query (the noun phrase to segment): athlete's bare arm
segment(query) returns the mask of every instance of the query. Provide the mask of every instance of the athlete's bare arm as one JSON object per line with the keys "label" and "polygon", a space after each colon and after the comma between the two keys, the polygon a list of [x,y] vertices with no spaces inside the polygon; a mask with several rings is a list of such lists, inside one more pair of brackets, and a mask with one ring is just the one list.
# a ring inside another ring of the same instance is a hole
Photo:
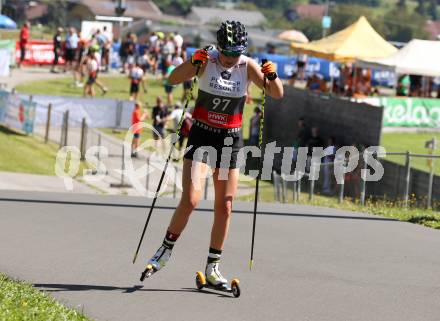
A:
{"label": "athlete's bare arm", "polygon": [[[188,60],[176,67],[169,76],[168,81],[171,85],[176,85],[188,80],[192,79],[196,74],[197,70],[197,67],[192,64],[191,61],[192,60]],[[201,67],[198,76],[202,75],[205,69],[206,65]]]}
{"label": "athlete's bare arm", "polygon": [[[264,76],[261,70],[261,68],[254,60],[250,59],[248,61],[248,73],[249,79],[257,85],[262,90],[264,83]],[[272,81],[266,80],[266,93],[273,98],[277,99],[281,99],[283,96],[283,86],[281,80],[278,78]]]}

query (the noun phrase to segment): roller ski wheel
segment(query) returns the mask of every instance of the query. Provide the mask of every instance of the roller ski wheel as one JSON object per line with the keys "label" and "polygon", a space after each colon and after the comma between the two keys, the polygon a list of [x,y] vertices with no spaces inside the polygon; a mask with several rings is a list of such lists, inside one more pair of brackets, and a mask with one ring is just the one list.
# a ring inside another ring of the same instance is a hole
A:
{"label": "roller ski wheel", "polygon": [[196,282],[196,286],[198,290],[203,290],[201,289],[206,288],[222,292],[231,293],[232,293],[234,297],[238,298],[240,296],[241,292],[239,285],[239,280],[237,279],[233,279],[230,286],[226,285],[227,286],[223,285],[215,286],[208,283],[205,276],[201,271],[197,272],[195,282]]}
{"label": "roller ski wheel", "polygon": [[145,269],[144,272],[142,272],[140,279],[141,282],[148,278],[156,272],[156,269],[150,264],[148,264]]}

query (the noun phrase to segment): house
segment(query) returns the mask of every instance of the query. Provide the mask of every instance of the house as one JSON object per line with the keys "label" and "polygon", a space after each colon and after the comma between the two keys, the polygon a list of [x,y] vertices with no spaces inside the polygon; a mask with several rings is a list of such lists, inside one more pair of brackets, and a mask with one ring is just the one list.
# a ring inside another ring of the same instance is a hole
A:
{"label": "house", "polygon": [[218,25],[220,22],[228,20],[234,21],[239,21],[248,27],[253,26],[258,26],[264,24],[266,21],[266,19],[262,13],[258,11],[233,10],[229,10],[218,8],[214,8],[193,6],[190,13],[186,17],[187,20],[196,21],[202,25],[209,24],[213,24]]}
{"label": "house", "polygon": [[326,10],[326,6],[324,5],[312,4],[300,4],[295,6],[291,9],[286,11],[285,15],[288,19],[292,21],[298,19],[306,19],[304,18],[315,19],[320,20],[325,14]]}
{"label": "house", "polygon": [[[97,16],[116,16],[115,10],[118,4],[118,0],[66,0],[67,6],[66,26],[73,26],[79,28],[84,20],[94,21]],[[134,20],[146,19],[157,20],[164,16],[159,8],[152,1],[144,0],[126,0],[124,1],[126,8],[123,16],[135,18]],[[26,19],[34,22],[35,21],[42,23],[48,23],[47,19],[48,7],[47,3],[40,1],[33,1],[33,4],[26,7],[25,12]]]}
{"label": "house", "polygon": [[[115,9],[119,2],[115,0],[78,0],[76,1],[70,1],[68,20],[71,24],[78,24],[84,20],[95,20],[95,16],[116,16]],[[148,19],[152,17],[156,17],[162,15],[161,11],[152,1],[140,0],[126,0],[125,3],[126,9],[123,16],[131,17],[135,19]]]}
{"label": "house", "polygon": [[425,31],[428,33],[429,39],[434,40],[440,40],[440,21],[436,21],[428,20],[425,25]]}

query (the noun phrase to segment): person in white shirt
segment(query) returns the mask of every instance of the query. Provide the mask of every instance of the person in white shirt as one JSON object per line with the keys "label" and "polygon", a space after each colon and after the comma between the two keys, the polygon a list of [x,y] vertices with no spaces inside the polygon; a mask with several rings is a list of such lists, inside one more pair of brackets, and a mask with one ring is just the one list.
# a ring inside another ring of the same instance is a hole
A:
{"label": "person in white shirt", "polygon": [[174,37],[173,39],[176,49],[176,54],[179,56],[181,56],[182,49],[183,43],[183,38],[177,31],[174,33]]}
{"label": "person in white shirt", "polygon": [[139,92],[139,85],[142,84],[145,93],[146,89],[144,85],[144,72],[138,63],[137,63],[135,67],[131,69],[129,73],[130,85],[130,98],[129,98],[131,101],[136,100]]}

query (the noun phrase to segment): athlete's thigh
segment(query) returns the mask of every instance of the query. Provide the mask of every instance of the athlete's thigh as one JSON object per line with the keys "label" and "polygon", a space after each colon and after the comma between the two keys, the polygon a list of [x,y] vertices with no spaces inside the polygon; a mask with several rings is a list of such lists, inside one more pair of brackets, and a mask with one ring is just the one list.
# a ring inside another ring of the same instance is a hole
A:
{"label": "athlete's thigh", "polygon": [[200,196],[203,189],[204,184],[208,169],[208,165],[204,163],[198,162],[188,159],[184,159],[183,165],[182,182],[182,197],[186,197],[191,196],[191,197]]}
{"label": "athlete's thigh", "polygon": [[213,174],[213,177],[216,201],[222,201],[227,198],[232,200],[235,196],[238,184],[239,172],[239,168],[228,169],[228,175],[227,179],[220,179],[225,175],[220,175],[220,170],[225,170],[223,169],[216,168]]}

